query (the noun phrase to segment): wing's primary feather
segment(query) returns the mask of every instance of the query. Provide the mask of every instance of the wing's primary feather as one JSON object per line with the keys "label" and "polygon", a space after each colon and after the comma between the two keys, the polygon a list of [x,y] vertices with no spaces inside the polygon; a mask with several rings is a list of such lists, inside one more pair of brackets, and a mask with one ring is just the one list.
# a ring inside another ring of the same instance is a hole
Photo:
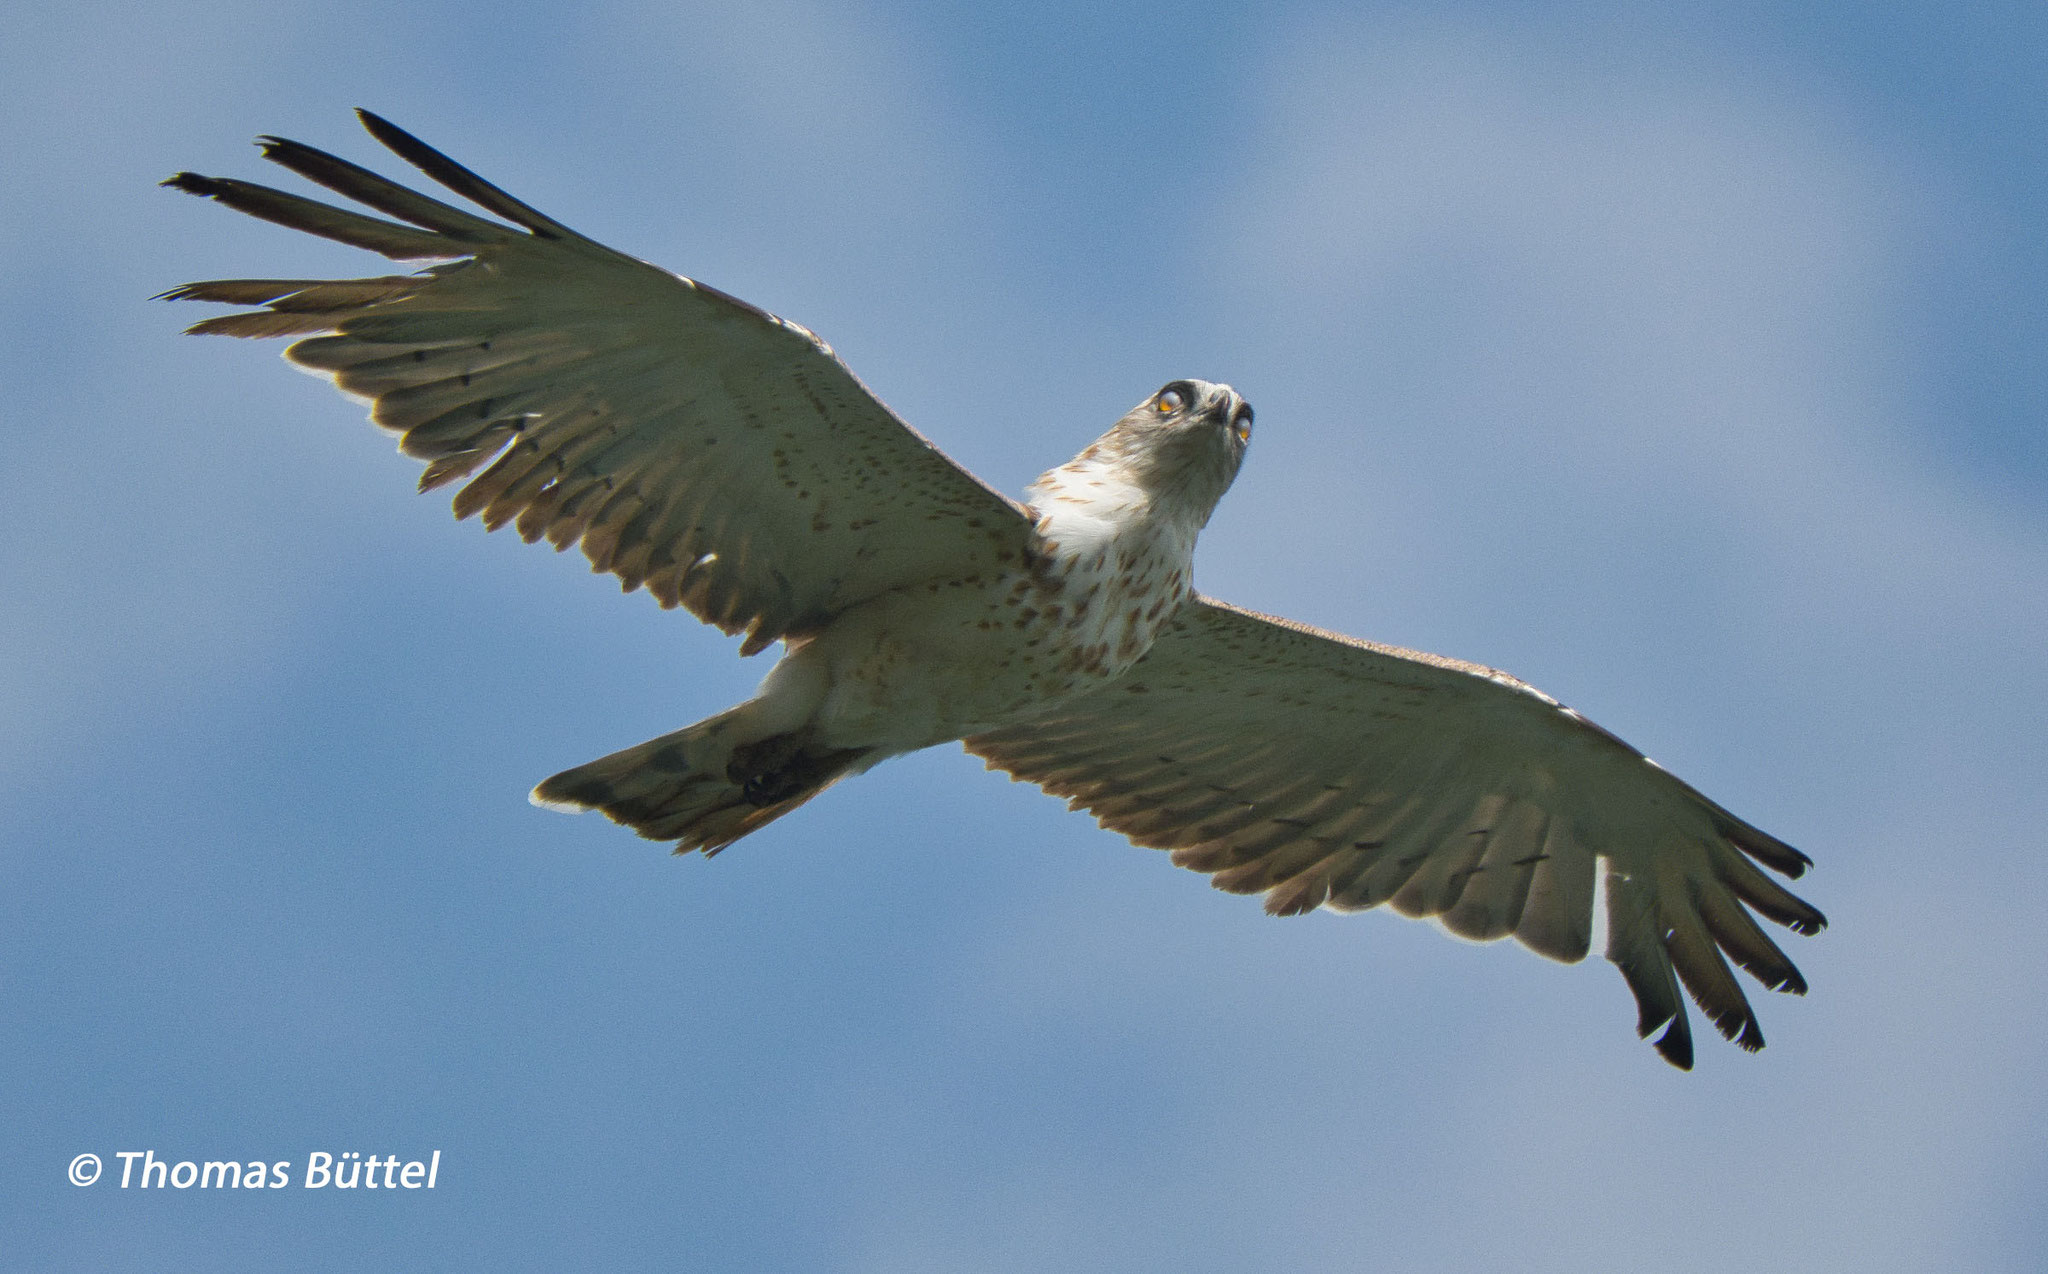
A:
{"label": "wing's primary feather", "polygon": [[1725,1036],[1752,1050],[1764,1040],[1723,953],[1773,989],[1804,992],[1800,973],[1751,918],[1743,903],[1802,933],[1818,932],[1825,918],[1758,871],[1751,857],[1796,878],[1807,859],[1730,814],[1614,737],[1516,679],[1482,666],[1361,642],[1198,597],[1129,673],[1099,690],[965,742],[991,765],[1042,786],[1142,845],[1170,849],[1177,864],[1211,874],[1219,889],[1264,894],[1271,913],[1363,909],[1387,902],[1405,915],[1438,918],[1450,932],[1482,941],[1512,935],[1547,957],[1574,962],[1590,949],[1596,865],[1607,865],[1607,956],[1619,966],[1639,1006],[1639,1028],[1675,1066],[1690,1067],[1693,1050],[1681,983]]}
{"label": "wing's primary feather", "polygon": [[199,321],[193,333],[302,337],[286,355],[372,403],[372,419],[401,436],[401,450],[426,462],[422,490],[466,479],[454,510],[563,548],[579,542],[594,566],[746,639],[745,653],[811,630],[846,608],[912,582],[998,570],[1021,561],[1031,531],[1018,505],[974,479],[894,415],[810,332],[711,288],[628,257],[568,230],[377,116],[359,112],[372,135],[433,179],[514,226],[470,214],[314,148],[274,137],[260,140],[266,158],[398,221],[356,213],[248,182],[181,173],[165,183],[276,223],[402,259],[436,262],[420,274],[344,280],[221,280],[185,285],[165,297],[264,307]]}

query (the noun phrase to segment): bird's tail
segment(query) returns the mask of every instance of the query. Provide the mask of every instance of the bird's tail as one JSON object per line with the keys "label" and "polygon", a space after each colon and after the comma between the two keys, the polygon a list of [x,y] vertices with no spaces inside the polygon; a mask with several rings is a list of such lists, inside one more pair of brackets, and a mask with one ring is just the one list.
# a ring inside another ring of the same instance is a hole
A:
{"label": "bird's tail", "polygon": [[734,742],[737,709],[558,774],[537,785],[529,798],[537,805],[573,813],[593,808],[648,839],[677,842],[676,853],[696,848],[709,855],[799,806],[840,778],[864,768],[871,758],[865,749],[839,750],[817,748],[803,731],[745,743]]}

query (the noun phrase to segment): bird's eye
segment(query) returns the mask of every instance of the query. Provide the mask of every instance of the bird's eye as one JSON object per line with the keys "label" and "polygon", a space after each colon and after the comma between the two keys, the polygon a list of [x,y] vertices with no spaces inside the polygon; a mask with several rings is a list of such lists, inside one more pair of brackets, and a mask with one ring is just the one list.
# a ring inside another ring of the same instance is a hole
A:
{"label": "bird's eye", "polygon": [[1156,399],[1156,408],[1162,414],[1171,414],[1182,409],[1185,404],[1185,399],[1180,390],[1169,388],[1161,392]]}
{"label": "bird's eye", "polygon": [[1247,443],[1252,432],[1253,412],[1247,405],[1238,413],[1233,422],[1232,429],[1237,440],[1240,444]]}

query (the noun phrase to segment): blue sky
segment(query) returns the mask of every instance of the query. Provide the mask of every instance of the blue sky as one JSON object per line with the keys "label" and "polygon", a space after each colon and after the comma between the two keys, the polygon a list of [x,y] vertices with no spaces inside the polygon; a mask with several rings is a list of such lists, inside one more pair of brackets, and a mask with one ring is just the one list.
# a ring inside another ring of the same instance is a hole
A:
{"label": "blue sky", "polygon": [[[2042,1096],[2048,593],[2048,22],[2038,5],[1140,5],[1031,8],[873,3],[465,7],[379,3],[49,6],[15,15],[0,54],[0,376],[11,461],[0,671],[0,1229],[24,1268],[494,1266],[826,1270],[1629,1269],[2038,1270],[2048,1259],[2048,1100]],[[1770,1048],[1753,1058],[1708,1040],[1686,1076],[1634,1040],[1627,991],[1604,961],[1568,968],[1382,914],[1275,921],[951,749],[889,763],[707,863],[525,804],[533,781],[743,698],[767,663],[563,558],[455,523],[353,406],[255,344],[178,337],[191,315],[145,298],[191,278],[369,272],[378,262],[153,187],[175,169],[263,177],[248,137],[279,132],[392,170],[347,111],[377,109],[577,229],[811,325],[896,409],[982,476],[1014,493],[1169,377],[1229,380],[1258,406],[1260,434],[1197,559],[1204,590],[1256,609],[1506,667],[1572,704],[1817,861],[1804,889],[1834,927],[1788,944],[1814,991],[1758,999]],[[168,1160],[444,1153],[434,1193],[144,1191],[66,1183],[73,1155],[147,1149]]]}

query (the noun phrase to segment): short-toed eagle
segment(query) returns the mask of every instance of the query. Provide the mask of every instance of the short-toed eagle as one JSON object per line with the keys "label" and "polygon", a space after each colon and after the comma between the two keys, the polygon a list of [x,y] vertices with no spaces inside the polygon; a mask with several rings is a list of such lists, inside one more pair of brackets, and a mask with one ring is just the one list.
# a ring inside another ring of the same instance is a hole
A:
{"label": "short-toed eagle", "polygon": [[1804,992],[1803,979],[1750,912],[1810,935],[1825,919],[1758,868],[1798,877],[1810,860],[1709,800],[1613,736],[1512,676],[1473,664],[1367,643],[1237,608],[1194,592],[1190,568],[1196,537],[1237,472],[1252,432],[1252,408],[1229,385],[1178,379],[1146,398],[1073,460],[1042,475],[1021,505],[985,486],[898,419],[806,328],[602,246],[528,207],[388,122],[363,112],[376,140],[497,219],[466,212],[321,151],[269,136],[265,157],[380,214],[373,217],[248,182],[180,173],[166,183],[286,226],[429,266],[418,273],[343,280],[228,280],[187,284],[167,297],[259,307],[200,321],[192,332],[297,337],[286,356],[372,403],[372,418],[426,465],[422,490],[460,482],[454,512],[586,553],[595,568],[744,639],[742,654],[786,645],[756,697],[708,720],[553,776],[534,790],[540,804],[600,811],[646,836],[711,853],[885,758],[952,740],[1234,892],[1261,894],[1272,914],[1391,906],[1475,940],[1514,936],[1546,957],[1579,961],[1591,945],[1597,868],[1605,864],[1607,957],[1620,967],[1640,1008],[1638,1030],[1678,1067],[1693,1060],[1683,984],[1726,1036],[1752,1051],[1764,1040],[1727,957],[1773,989]]}

